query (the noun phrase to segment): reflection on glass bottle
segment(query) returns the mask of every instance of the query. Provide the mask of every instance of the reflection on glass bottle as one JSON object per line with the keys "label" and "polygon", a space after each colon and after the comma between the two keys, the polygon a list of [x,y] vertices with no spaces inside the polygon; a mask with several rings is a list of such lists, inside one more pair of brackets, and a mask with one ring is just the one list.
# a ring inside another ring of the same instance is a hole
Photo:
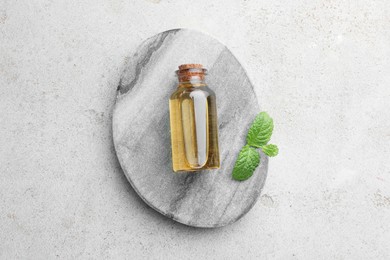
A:
{"label": "reflection on glass bottle", "polygon": [[201,64],[185,64],[180,66],[177,72],[179,82],[177,90],[171,95],[169,103],[170,107],[170,121],[171,133],[172,155],[173,169],[175,172],[182,171],[196,171],[206,169],[214,169],[220,166],[218,143],[218,130],[216,104],[216,100],[215,93],[205,84],[205,77],[207,70],[203,68]]}

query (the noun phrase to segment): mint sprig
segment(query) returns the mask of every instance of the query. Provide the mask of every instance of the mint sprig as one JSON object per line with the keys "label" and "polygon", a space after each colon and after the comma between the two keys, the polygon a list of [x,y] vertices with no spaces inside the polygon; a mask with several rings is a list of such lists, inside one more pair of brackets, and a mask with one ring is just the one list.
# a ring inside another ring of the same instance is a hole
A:
{"label": "mint sprig", "polygon": [[252,176],[254,171],[260,162],[260,155],[255,148],[259,148],[268,156],[273,157],[277,155],[279,151],[278,147],[273,144],[267,144],[271,137],[274,127],[273,123],[273,119],[265,112],[260,112],[256,117],[253,122],[248,132],[246,139],[247,143],[241,150],[239,154],[234,167],[232,175],[235,180],[241,181],[246,180]]}

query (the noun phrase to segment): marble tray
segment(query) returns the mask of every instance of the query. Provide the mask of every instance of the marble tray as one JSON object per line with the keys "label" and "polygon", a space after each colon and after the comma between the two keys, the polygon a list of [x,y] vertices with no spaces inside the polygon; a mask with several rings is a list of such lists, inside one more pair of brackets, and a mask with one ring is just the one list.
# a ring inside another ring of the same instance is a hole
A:
{"label": "marble tray", "polygon": [[[118,88],[117,99],[113,114],[113,138],[117,155],[125,175],[139,196],[151,207],[167,217],[184,224],[196,227],[220,227],[234,222],[247,213],[254,205],[260,194],[266,178],[268,161],[265,155],[261,153],[261,164],[249,180],[242,182],[234,181],[231,176],[232,170],[239,151],[245,143],[245,137],[250,124],[260,110],[252,85],[243,68],[231,52],[222,44],[213,38],[200,32],[184,29],[175,29],[158,34],[146,40],[129,57]],[[175,90],[177,83],[175,72],[177,66],[184,63],[201,63],[208,69],[207,84],[215,91],[217,98],[221,168],[217,170],[188,173],[176,173],[172,172],[168,102],[170,94]]]}

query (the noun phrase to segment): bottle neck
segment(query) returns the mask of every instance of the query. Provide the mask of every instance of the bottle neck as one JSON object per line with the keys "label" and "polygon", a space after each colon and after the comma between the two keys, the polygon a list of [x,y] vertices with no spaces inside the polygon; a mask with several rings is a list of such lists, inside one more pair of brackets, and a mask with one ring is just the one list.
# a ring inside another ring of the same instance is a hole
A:
{"label": "bottle neck", "polygon": [[203,80],[198,78],[192,77],[194,78],[191,78],[186,81],[179,81],[178,87],[199,87],[206,86],[205,80],[203,78]]}

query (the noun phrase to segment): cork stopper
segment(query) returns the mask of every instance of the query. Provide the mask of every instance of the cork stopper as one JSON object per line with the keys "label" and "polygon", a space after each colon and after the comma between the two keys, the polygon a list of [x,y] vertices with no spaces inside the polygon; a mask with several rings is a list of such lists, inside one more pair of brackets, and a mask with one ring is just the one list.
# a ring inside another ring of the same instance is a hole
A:
{"label": "cork stopper", "polygon": [[194,68],[197,69],[195,68],[202,69],[203,67],[203,65],[201,64],[183,64],[179,66],[179,70],[194,69]]}
{"label": "cork stopper", "polygon": [[180,69],[175,72],[177,73],[179,80],[179,82],[188,82],[192,80],[197,79],[202,81],[205,79],[205,75],[207,71],[203,66],[202,64],[183,64],[177,67]]}

